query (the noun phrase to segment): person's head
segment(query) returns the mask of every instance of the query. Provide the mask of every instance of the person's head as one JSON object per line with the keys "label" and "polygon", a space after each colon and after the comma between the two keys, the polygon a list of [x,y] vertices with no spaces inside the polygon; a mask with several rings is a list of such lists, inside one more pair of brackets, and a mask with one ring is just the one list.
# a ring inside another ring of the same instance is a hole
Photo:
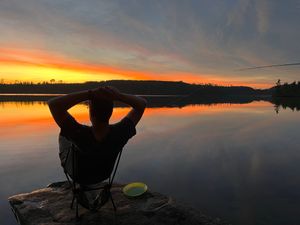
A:
{"label": "person's head", "polygon": [[113,101],[106,99],[96,98],[95,100],[95,98],[89,101],[89,109],[90,119],[93,125],[94,125],[97,123],[108,123],[113,111]]}

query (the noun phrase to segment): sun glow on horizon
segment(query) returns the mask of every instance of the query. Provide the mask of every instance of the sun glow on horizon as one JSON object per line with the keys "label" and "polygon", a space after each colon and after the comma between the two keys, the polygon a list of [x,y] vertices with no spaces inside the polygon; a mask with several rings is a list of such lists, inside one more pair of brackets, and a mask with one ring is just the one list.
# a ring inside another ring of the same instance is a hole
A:
{"label": "sun glow on horizon", "polygon": [[44,81],[48,81],[53,79],[56,81],[61,81],[65,83],[80,83],[89,80],[95,80],[95,76],[101,77],[100,79],[104,80],[115,79],[121,79],[125,77],[120,74],[113,74],[102,72],[96,73],[88,72],[90,71],[85,72],[79,71],[75,69],[69,68],[58,68],[46,66],[32,65],[21,65],[16,63],[8,64],[4,64],[0,63],[0,70],[7,75],[13,78],[5,79],[5,82],[10,83],[17,81],[22,82],[31,82],[36,83]]}
{"label": "sun glow on horizon", "polygon": [[83,63],[81,61],[69,59],[63,56],[42,51],[18,49],[0,48],[3,56],[0,56],[0,75],[1,83],[7,83],[30,82],[37,83],[51,80],[56,82],[71,83],[82,83],[88,81],[121,80],[150,80],[173,81],[181,81],[189,83],[206,84],[210,83],[212,84],[228,86],[232,85],[237,86],[251,86],[257,88],[267,88],[271,86],[270,84],[262,83],[235,81],[237,80],[229,80],[225,81],[220,75],[204,74],[205,75],[173,72],[159,74],[146,71],[137,71],[96,64]]}

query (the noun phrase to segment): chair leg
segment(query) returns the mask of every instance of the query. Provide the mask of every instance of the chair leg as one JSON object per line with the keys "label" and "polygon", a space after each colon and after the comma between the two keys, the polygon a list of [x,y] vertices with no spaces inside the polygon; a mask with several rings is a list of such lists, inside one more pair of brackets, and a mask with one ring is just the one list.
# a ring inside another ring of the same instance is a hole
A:
{"label": "chair leg", "polygon": [[76,197],[76,221],[79,221],[79,217],[78,208],[78,200]]}
{"label": "chair leg", "polygon": [[117,209],[114,203],[111,192],[109,195],[109,199],[110,197],[115,213]]}
{"label": "chair leg", "polygon": [[75,198],[74,192],[73,194],[72,201],[70,207],[70,209],[73,209],[73,206]]}

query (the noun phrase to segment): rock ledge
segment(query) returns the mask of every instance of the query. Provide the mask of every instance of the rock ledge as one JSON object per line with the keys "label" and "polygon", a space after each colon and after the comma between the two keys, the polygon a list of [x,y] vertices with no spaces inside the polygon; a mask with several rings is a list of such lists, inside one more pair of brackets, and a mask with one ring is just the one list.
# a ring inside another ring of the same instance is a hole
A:
{"label": "rock ledge", "polygon": [[112,188],[112,194],[118,211],[115,214],[110,201],[97,212],[91,212],[79,206],[80,222],[75,222],[75,210],[70,210],[71,194],[71,190],[67,182],[58,182],[49,185],[45,188],[34,191],[30,193],[21,194],[13,196],[8,199],[18,222],[22,225],[69,225],[73,224],[90,225],[112,224],[127,225],[177,225],[192,225],[196,224],[207,225],[227,225],[219,219],[212,219],[202,214],[194,209],[178,203],[172,198],[153,192],[148,192],[138,198],[128,198],[122,194],[122,189],[123,185],[115,184]]}

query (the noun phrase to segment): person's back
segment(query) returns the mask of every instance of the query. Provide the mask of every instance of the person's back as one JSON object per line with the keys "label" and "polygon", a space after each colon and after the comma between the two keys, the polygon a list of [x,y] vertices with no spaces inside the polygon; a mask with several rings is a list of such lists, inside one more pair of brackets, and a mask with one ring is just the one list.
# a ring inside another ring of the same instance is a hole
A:
{"label": "person's back", "polygon": [[[72,161],[76,156],[77,179],[86,184],[98,182],[108,178],[112,170],[116,159],[119,153],[130,138],[136,134],[135,126],[139,121],[143,114],[147,102],[142,98],[135,96],[121,93],[113,87],[106,87],[87,91],[74,93],[49,100],[48,105],[55,121],[61,129],[59,137],[59,141],[60,157],[62,165],[72,175],[71,168]],[[89,99],[89,110],[92,126],[83,125],[77,122],[67,111],[71,107],[81,102]],[[109,124],[109,120],[112,114],[113,108],[113,101],[120,101],[132,106],[132,110],[119,122],[115,124]],[[72,151],[70,156],[69,150],[71,143],[78,151]]]}

